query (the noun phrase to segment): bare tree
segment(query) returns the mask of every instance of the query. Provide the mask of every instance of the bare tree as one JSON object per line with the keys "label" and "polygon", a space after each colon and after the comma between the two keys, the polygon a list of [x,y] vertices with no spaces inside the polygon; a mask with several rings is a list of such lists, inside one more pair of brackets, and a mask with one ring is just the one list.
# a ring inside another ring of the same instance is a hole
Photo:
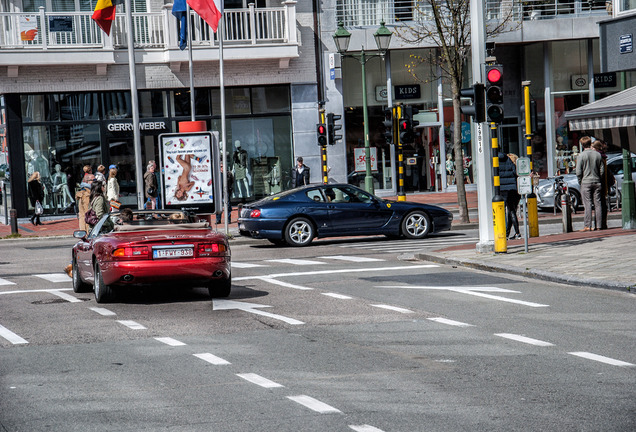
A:
{"label": "bare tree", "polygon": [[[396,26],[395,31],[398,37],[407,42],[417,45],[437,46],[437,54],[426,57],[411,55],[411,64],[406,67],[417,81],[428,82],[439,78],[434,76],[422,76],[418,74],[418,66],[424,63],[439,65],[443,80],[450,88],[453,105],[453,151],[455,163],[455,176],[460,218],[462,222],[469,222],[469,218],[464,181],[463,162],[463,152],[461,140],[461,109],[460,92],[466,76],[471,43],[470,0],[414,0],[412,4],[412,21],[403,21],[401,26]],[[498,19],[488,22],[486,26],[486,34],[490,36],[514,29],[511,25],[513,15],[512,0],[501,0]]]}

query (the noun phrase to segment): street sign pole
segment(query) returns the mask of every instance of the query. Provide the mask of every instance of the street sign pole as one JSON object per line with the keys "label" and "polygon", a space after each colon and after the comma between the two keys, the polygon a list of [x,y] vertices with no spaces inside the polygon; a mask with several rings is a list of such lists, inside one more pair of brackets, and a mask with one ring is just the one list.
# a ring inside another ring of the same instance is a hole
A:
{"label": "street sign pole", "polygon": [[517,179],[517,186],[518,192],[523,198],[523,213],[524,235],[524,250],[527,254],[528,250],[529,224],[529,219],[527,214],[528,208],[528,195],[533,192],[533,186],[531,172],[531,159],[526,157],[522,157],[517,159],[516,167],[518,176]]}

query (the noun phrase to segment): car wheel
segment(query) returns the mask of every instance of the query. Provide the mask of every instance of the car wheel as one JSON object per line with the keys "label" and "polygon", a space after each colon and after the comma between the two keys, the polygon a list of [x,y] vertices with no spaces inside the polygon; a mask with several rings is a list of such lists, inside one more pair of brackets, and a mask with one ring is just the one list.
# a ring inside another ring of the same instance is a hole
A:
{"label": "car wheel", "polygon": [[422,211],[413,211],[406,216],[402,222],[402,232],[404,236],[410,239],[421,239],[427,236],[431,228],[431,224],[429,216]]}
{"label": "car wheel", "polygon": [[77,263],[76,257],[73,257],[72,262],[72,279],[73,291],[76,293],[81,293],[89,291],[89,285],[82,281],[79,271]]}
{"label": "car wheel", "polygon": [[314,229],[312,223],[305,218],[295,218],[285,227],[285,240],[289,245],[299,247],[309,245],[313,239],[314,235]]}
{"label": "car wheel", "polygon": [[286,244],[285,240],[281,239],[268,239],[269,242],[277,246],[283,246]]}
{"label": "car wheel", "polygon": [[208,291],[211,298],[224,298],[229,296],[231,292],[231,274],[227,279],[216,279],[210,282],[208,286]]}
{"label": "car wheel", "polygon": [[112,287],[108,285],[104,284],[102,275],[101,270],[98,263],[95,263],[94,272],[94,290],[95,298],[97,303],[106,303],[111,299],[112,295]]}

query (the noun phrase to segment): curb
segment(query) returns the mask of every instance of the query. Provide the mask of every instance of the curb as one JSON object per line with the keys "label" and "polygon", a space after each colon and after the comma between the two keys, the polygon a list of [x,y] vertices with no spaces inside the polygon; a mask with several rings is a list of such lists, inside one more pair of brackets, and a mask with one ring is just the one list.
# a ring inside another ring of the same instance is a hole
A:
{"label": "curb", "polygon": [[511,274],[545,281],[580,286],[588,286],[596,288],[610,289],[635,294],[636,292],[634,285],[628,285],[624,283],[609,282],[596,279],[588,279],[565,275],[560,274],[539,269],[524,269],[517,267],[508,265],[488,264],[476,260],[468,259],[463,259],[449,258],[434,254],[426,253],[417,253],[413,255],[415,259],[450,265],[461,266],[491,272]]}

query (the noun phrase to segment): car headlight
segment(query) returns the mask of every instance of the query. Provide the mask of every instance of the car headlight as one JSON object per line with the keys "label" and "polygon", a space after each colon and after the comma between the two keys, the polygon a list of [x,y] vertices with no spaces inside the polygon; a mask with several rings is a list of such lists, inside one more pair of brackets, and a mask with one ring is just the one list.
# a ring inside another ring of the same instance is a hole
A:
{"label": "car headlight", "polygon": [[554,190],[554,184],[546,184],[538,187],[538,192],[543,196],[553,194]]}

